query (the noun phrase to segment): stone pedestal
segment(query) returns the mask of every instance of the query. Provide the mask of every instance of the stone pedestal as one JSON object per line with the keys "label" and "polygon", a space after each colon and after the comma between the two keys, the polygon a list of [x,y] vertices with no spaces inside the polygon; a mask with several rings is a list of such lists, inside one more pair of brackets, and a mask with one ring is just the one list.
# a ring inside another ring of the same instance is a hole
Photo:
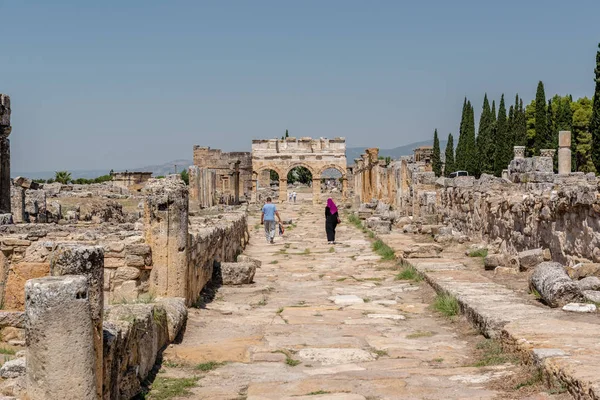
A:
{"label": "stone pedestal", "polygon": [[10,142],[8,138],[12,129],[10,121],[11,112],[10,101],[10,97],[0,93],[0,212],[5,213],[11,213],[11,194],[10,163]]}
{"label": "stone pedestal", "polygon": [[345,200],[347,199],[348,193],[348,182],[347,178],[343,177],[342,180],[342,199]]}
{"label": "stone pedestal", "polygon": [[96,376],[102,372],[97,370],[94,346],[94,331],[86,276],[47,277],[29,280],[25,285],[27,323],[26,328],[26,337],[28,350],[26,375],[28,399],[35,400],[59,399],[64,400],[96,400],[101,398],[97,395]]}
{"label": "stone pedestal", "polygon": [[313,204],[318,205],[316,204],[320,204],[321,184],[321,179],[319,178],[313,178],[312,182],[313,196]]}
{"label": "stone pedestal", "polygon": [[[92,320],[94,327],[94,346],[96,357],[96,371],[103,371],[103,329],[102,325],[103,319],[104,298],[103,294],[104,272],[104,249],[100,246],[84,246],[73,244],[60,244],[54,250],[50,259],[50,272],[52,276],[78,275],[84,276],[87,280],[90,307]],[[100,399],[102,395],[102,373],[96,374],[97,382],[97,392]]]}
{"label": "stone pedestal", "polygon": [[514,155],[514,159],[520,158],[524,158],[525,157],[525,153],[526,147],[524,146],[515,146],[513,147]]}
{"label": "stone pedestal", "polygon": [[571,174],[571,131],[559,131],[559,139],[558,162],[558,174]]}
{"label": "stone pedestal", "polygon": [[150,292],[161,297],[180,297],[185,298],[188,305],[195,299],[188,298],[188,280],[187,273],[188,251],[187,247],[188,233],[188,191],[187,187],[178,175],[171,175],[163,179],[151,179],[144,189],[145,198],[144,205],[144,232],[146,243],[150,245],[152,252],[153,266],[150,277]]}
{"label": "stone pedestal", "polygon": [[283,180],[280,176],[279,183],[279,203],[283,203],[287,201],[287,178],[283,178]]}

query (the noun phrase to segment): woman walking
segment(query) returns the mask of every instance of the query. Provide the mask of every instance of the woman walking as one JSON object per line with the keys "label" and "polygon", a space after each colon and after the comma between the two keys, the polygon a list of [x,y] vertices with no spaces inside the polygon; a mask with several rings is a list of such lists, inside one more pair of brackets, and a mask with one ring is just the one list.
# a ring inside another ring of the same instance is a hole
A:
{"label": "woman walking", "polygon": [[328,198],[327,203],[325,210],[325,216],[326,222],[325,226],[327,235],[328,244],[335,244],[335,233],[336,227],[340,222],[337,207],[331,198]]}

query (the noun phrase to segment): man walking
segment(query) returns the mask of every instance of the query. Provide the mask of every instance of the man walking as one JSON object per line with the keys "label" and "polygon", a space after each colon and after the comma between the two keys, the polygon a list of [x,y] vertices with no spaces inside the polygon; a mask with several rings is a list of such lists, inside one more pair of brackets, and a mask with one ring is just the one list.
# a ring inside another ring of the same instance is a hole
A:
{"label": "man walking", "polygon": [[273,244],[276,231],[276,227],[275,216],[277,216],[279,223],[281,223],[281,219],[276,207],[272,202],[271,197],[267,197],[266,202],[262,209],[261,220],[261,224],[264,224],[266,238],[267,242]]}

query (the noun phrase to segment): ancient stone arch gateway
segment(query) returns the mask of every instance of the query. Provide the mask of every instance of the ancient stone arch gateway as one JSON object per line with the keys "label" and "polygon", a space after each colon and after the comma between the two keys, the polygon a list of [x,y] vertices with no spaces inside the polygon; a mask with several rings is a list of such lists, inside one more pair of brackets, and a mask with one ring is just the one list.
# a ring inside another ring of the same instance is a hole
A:
{"label": "ancient stone arch gateway", "polygon": [[313,179],[313,204],[320,202],[321,180],[323,172],[328,169],[336,169],[342,174],[342,194],[345,199],[347,192],[347,178],[346,143],[344,138],[327,139],[323,138],[315,139],[308,137],[299,138],[290,137],[283,139],[261,139],[252,141],[252,185],[253,197],[256,198],[257,187],[259,183],[259,178],[264,171],[273,170],[279,174],[279,201],[286,201],[287,176],[289,171],[298,166],[304,166],[311,172]]}

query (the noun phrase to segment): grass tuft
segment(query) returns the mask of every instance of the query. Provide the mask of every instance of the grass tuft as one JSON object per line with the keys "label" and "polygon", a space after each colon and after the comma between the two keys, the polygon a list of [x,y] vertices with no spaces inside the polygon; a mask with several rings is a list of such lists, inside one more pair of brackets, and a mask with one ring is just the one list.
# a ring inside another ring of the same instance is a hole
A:
{"label": "grass tuft", "polygon": [[306,394],[308,396],[317,395],[328,394],[332,392],[321,390],[317,391],[310,392]]}
{"label": "grass tuft", "polygon": [[226,363],[222,362],[208,361],[210,362],[201,363],[195,366],[195,369],[200,371],[207,372],[215,369],[221,366],[226,365],[224,364]]}
{"label": "grass tuft", "polygon": [[514,355],[506,352],[502,347],[500,341],[493,339],[485,339],[478,343],[476,347],[479,352],[477,361],[472,365],[476,367],[481,367],[504,364],[507,363],[515,363],[519,360]]}
{"label": "grass tuft", "polygon": [[395,255],[394,250],[387,245],[382,241],[379,239],[372,244],[372,248],[377,254],[381,256],[383,260],[393,260],[395,259]]}
{"label": "grass tuft", "polygon": [[403,264],[402,270],[395,276],[395,280],[408,280],[418,282],[423,280],[423,277],[417,270],[413,265],[405,263],[406,264]]}
{"label": "grass tuft", "polygon": [[0,354],[7,355],[15,355],[17,351],[11,348],[4,347],[0,347]]}
{"label": "grass tuft", "polygon": [[185,378],[177,378],[157,377],[154,382],[153,382],[149,391],[144,397],[149,400],[166,400],[178,397],[188,396],[192,393],[188,389],[196,386],[196,383],[199,377]]}
{"label": "grass tuft", "polygon": [[438,294],[435,299],[433,306],[433,308],[447,317],[452,317],[457,315],[460,313],[460,309],[458,301],[455,297],[449,294]]}
{"label": "grass tuft", "polygon": [[357,228],[359,229],[363,229],[362,222],[358,217],[358,216],[354,214],[350,214],[348,217],[348,221]]}
{"label": "grass tuft", "polygon": [[328,251],[330,253],[334,253],[335,252],[335,248],[334,247],[330,247]]}
{"label": "grass tuft", "polygon": [[471,250],[469,253],[469,257],[481,257],[483,258],[487,256],[488,254],[488,250],[487,248],[483,248],[481,249]]}
{"label": "grass tuft", "polygon": [[425,337],[430,337],[434,335],[435,335],[435,333],[430,331],[417,331],[417,332],[410,334],[405,337],[408,339],[415,339]]}

